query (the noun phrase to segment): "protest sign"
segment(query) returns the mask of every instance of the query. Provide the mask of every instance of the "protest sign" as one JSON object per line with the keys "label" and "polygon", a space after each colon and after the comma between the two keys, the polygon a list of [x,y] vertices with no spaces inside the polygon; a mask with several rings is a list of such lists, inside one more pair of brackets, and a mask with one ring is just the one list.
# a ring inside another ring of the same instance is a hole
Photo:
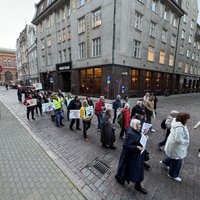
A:
{"label": "protest sign", "polygon": [[28,107],[37,105],[37,100],[34,98],[26,101],[28,103],[26,104],[27,106]]}
{"label": "protest sign", "polygon": [[40,83],[35,83],[33,84],[32,84],[36,91],[37,90],[42,90],[42,84]]}
{"label": "protest sign", "polygon": [[108,109],[112,110],[113,109],[113,105],[109,103],[105,103],[105,105],[106,111]]}
{"label": "protest sign", "polygon": [[79,119],[80,117],[80,110],[70,110],[69,117],[69,119]]}
{"label": "protest sign", "polygon": [[52,102],[48,102],[50,103],[43,103],[42,106],[42,112],[47,112],[51,111],[55,109],[55,104]]}
{"label": "protest sign", "polygon": [[89,107],[85,107],[85,114],[84,112],[85,116],[84,117],[86,118],[90,116],[93,116],[94,114],[94,110],[93,106],[87,106]]}
{"label": "protest sign", "polygon": [[144,122],[142,127],[141,134],[147,134],[147,132],[148,132],[152,125],[153,124],[151,124]]}

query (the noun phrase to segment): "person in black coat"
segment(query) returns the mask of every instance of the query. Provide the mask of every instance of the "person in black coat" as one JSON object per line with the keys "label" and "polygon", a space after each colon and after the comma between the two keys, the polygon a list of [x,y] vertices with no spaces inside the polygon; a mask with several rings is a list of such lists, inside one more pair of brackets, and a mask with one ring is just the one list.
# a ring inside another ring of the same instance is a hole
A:
{"label": "person in black coat", "polygon": [[136,113],[144,112],[143,104],[142,101],[137,101],[135,105],[132,109],[131,114],[131,118],[133,118],[134,117]]}
{"label": "person in black coat", "polygon": [[135,183],[135,189],[140,192],[147,195],[147,191],[141,186],[141,182],[143,181],[144,177],[144,151],[142,154],[141,152],[143,149],[142,145],[140,144],[141,134],[140,135],[141,124],[140,120],[134,119],[130,122],[130,126],[127,131],[127,136],[125,140],[123,145],[123,149],[120,158],[117,173],[115,177],[119,184],[125,185],[124,184],[126,180],[128,184],[131,182]]}
{"label": "person in black coat", "polygon": [[119,95],[117,95],[117,97],[115,101],[113,102],[114,116],[113,120],[113,124],[115,124],[115,121],[117,117],[117,110],[121,108],[121,96]]}
{"label": "person in black coat", "polygon": [[[71,110],[80,110],[80,109],[82,105],[80,99],[80,97],[79,96],[75,96],[75,98],[69,103],[68,107],[69,113],[70,111]],[[80,120],[78,119],[72,119],[70,125],[70,130],[73,131],[73,126],[76,120],[76,128],[77,130],[81,130],[80,127]]]}

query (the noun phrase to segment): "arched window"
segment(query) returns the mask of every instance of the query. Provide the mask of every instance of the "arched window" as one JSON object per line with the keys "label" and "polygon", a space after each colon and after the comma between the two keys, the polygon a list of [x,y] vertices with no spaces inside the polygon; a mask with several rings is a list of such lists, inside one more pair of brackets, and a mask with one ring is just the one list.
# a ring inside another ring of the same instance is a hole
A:
{"label": "arched window", "polygon": [[6,82],[9,81],[13,80],[13,77],[11,72],[7,71],[6,73],[5,71],[5,78]]}

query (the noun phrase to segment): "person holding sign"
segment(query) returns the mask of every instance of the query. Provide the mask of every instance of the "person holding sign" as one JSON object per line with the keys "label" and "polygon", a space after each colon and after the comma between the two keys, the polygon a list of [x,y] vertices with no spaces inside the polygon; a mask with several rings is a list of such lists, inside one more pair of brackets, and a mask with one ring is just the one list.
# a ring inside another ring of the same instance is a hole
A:
{"label": "person holding sign", "polygon": [[119,184],[124,185],[124,184],[126,180],[128,184],[131,182],[135,183],[135,189],[141,193],[146,194],[147,194],[147,191],[142,187],[141,183],[144,179],[144,151],[146,143],[146,140],[144,140],[144,135],[142,136],[140,132],[141,128],[141,124],[140,120],[134,119],[132,119],[130,125],[130,126],[127,131],[127,137],[126,137],[123,145],[123,149],[120,158],[117,173],[115,176],[116,179]]}
{"label": "person holding sign", "polygon": [[29,121],[29,117],[31,111],[32,119],[35,120],[34,113],[35,105],[31,105],[31,101],[34,100],[31,93],[30,94],[29,92],[28,97],[25,98],[24,105],[28,106],[27,107],[27,118]]}
{"label": "person holding sign", "polygon": [[84,99],[83,104],[80,110],[80,117],[82,118],[83,126],[83,134],[85,141],[88,141],[87,132],[88,129],[90,128],[92,116],[92,112],[87,112],[87,108],[89,108],[89,106],[87,100],[85,100]]}

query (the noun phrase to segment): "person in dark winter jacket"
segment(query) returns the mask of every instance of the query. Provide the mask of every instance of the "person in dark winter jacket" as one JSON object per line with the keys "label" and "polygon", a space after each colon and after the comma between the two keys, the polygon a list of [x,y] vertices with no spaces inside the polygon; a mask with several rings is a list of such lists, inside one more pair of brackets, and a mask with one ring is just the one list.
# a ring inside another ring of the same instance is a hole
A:
{"label": "person in dark winter jacket", "polygon": [[90,97],[88,96],[86,96],[86,100],[87,100],[89,106],[93,106],[94,109],[94,104]]}
{"label": "person in dark winter jacket", "polygon": [[143,102],[141,101],[137,101],[136,104],[132,109],[131,113],[131,117],[132,119],[134,115],[135,117],[135,114],[141,111],[141,112],[145,112],[143,106]]}
{"label": "person in dark winter jacket", "polygon": [[[80,97],[79,96],[75,96],[75,97],[69,104],[68,108],[69,112],[72,110],[81,110],[79,109],[83,106],[82,105],[80,101]],[[70,125],[70,130],[73,131],[73,126],[76,120],[76,128],[77,130],[81,130],[80,127],[80,120],[78,119],[72,119]]]}
{"label": "person in dark winter jacket", "polygon": [[121,96],[119,95],[117,95],[117,97],[115,101],[113,102],[114,116],[113,120],[113,124],[115,124],[115,122],[117,115],[117,110],[121,108]]}
{"label": "person in dark winter jacket", "polygon": [[114,150],[115,149],[117,148],[113,146],[113,145],[115,141],[115,135],[112,121],[111,116],[111,110],[109,109],[107,109],[103,116],[102,121],[101,138],[102,147],[107,148],[108,148],[109,145],[109,148]]}
{"label": "person in dark winter jacket", "polygon": [[142,180],[143,182],[144,176],[144,152],[142,153],[140,152],[144,149],[140,143],[141,136],[142,136],[140,132],[141,126],[140,121],[136,119],[132,119],[131,122],[127,132],[127,136],[125,140],[123,145],[123,149],[120,157],[118,169],[116,174],[115,177],[118,183],[124,185],[125,181],[129,184],[131,182],[135,183],[135,189],[140,192],[144,194],[147,194],[147,192],[141,185]]}

